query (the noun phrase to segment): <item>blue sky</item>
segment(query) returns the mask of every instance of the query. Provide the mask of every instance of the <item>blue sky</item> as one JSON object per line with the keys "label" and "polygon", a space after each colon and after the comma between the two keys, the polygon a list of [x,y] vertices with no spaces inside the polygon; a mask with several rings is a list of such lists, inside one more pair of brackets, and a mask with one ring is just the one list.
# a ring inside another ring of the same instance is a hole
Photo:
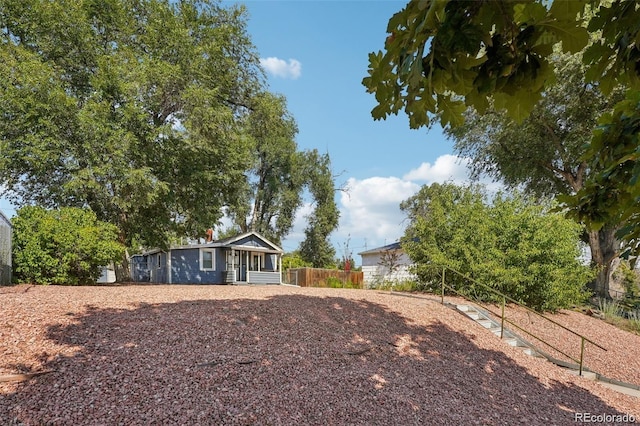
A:
{"label": "blue sky", "polygon": [[[421,185],[448,180],[461,181],[468,178],[464,162],[452,155],[452,143],[444,138],[440,128],[410,130],[406,116],[391,117],[385,121],[374,121],[369,112],[375,105],[374,96],[366,93],[361,81],[367,74],[368,54],[383,47],[388,19],[404,7],[405,1],[302,1],[251,0],[241,2],[223,1],[224,6],[242,2],[249,13],[248,30],[266,71],[270,90],[286,96],[289,110],[296,119],[299,129],[297,141],[301,149],[316,149],[330,154],[338,185],[344,185],[348,191],[335,193],[341,213],[340,225],[331,238],[338,256],[344,256],[346,241],[358,264],[360,259],[358,252],[396,241],[403,233],[404,225],[399,203],[415,193]],[[293,251],[304,237],[305,217],[312,209],[307,203],[299,212],[293,232],[283,242],[284,251]],[[0,209],[9,216],[16,214],[14,208],[5,199],[0,199]]]}
{"label": "blue sky", "polygon": [[[407,4],[402,1],[254,1],[242,1],[249,13],[248,30],[267,73],[270,90],[284,95],[288,101],[288,107],[299,125],[298,144],[303,149],[314,148],[330,154],[334,171],[341,174],[336,180],[336,184],[346,184],[348,193],[337,193],[336,198],[341,211],[340,228],[331,236],[338,255],[342,257],[347,239],[356,262],[360,263],[358,252],[396,241],[402,234],[404,226],[398,203],[415,193],[421,185],[448,180],[464,180],[468,177],[464,163],[452,155],[452,143],[445,139],[440,128],[410,130],[406,116],[402,115],[382,121],[374,121],[369,113],[375,105],[374,96],[366,93],[360,81],[367,75],[368,54],[383,47],[388,19]],[[308,205],[300,212],[294,231],[282,244],[285,251],[294,250],[303,237],[304,215],[310,210]]]}

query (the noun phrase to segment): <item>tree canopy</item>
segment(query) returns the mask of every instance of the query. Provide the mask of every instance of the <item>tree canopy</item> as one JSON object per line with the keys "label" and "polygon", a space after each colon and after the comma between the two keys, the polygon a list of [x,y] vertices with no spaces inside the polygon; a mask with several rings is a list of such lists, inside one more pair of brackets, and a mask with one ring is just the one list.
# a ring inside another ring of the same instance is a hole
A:
{"label": "tree canopy", "polygon": [[287,110],[285,97],[262,93],[254,99],[252,110],[244,117],[243,136],[247,141],[250,148],[250,155],[244,179],[239,183],[242,187],[242,194],[235,200],[230,200],[226,211],[242,232],[257,231],[278,244],[291,230],[296,213],[302,202],[302,191],[305,178],[303,174],[304,153],[299,150],[295,138],[298,130],[294,119]]}
{"label": "tree canopy", "polygon": [[18,205],[37,204],[49,207],[66,206],[90,207],[100,219],[118,225],[121,242],[128,245],[134,240],[149,246],[165,246],[171,233],[197,235],[220,219],[225,202],[237,196],[238,184],[246,168],[249,145],[239,136],[239,123],[262,84],[262,75],[256,53],[246,33],[243,7],[224,8],[209,0],[160,1],[142,0],[108,0],[96,2],[22,0],[0,2],[0,120],[0,179],[9,198]]}
{"label": "tree canopy", "polygon": [[633,0],[602,1],[598,0],[508,0],[468,1],[412,0],[389,20],[385,50],[369,54],[369,75],[362,80],[368,91],[374,94],[378,103],[371,113],[376,120],[404,110],[412,128],[430,125],[433,119],[439,119],[443,127],[462,125],[467,107],[473,107],[482,115],[492,105],[497,109],[504,109],[511,118],[520,122],[529,115],[545,90],[556,78],[550,61],[557,43],[565,53],[576,52],[588,47],[583,56],[586,78],[608,96],[618,84],[628,88],[626,99],[617,104],[614,112],[602,114],[583,159],[599,170],[576,195],[563,199],[572,209],[574,217],[584,220],[595,230],[612,221],[630,220],[621,234],[635,252],[639,250],[640,224],[640,167],[638,159],[640,108],[640,3]]}
{"label": "tree canopy", "polygon": [[329,241],[329,235],[337,228],[339,219],[339,211],[335,202],[335,188],[329,155],[319,153],[316,149],[306,153],[306,167],[304,171],[308,183],[308,187],[314,201],[313,210],[307,218],[307,226],[304,232],[306,237],[300,244],[299,250],[301,258],[315,267],[326,267],[333,264],[335,256],[335,249]]}
{"label": "tree canopy", "polygon": [[[543,96],[528,117],[521,122],[516,122],[503,111],[498,111],[490,106],[482,115],[472,108],[465,113],[465,122],[460,126],[447,128],[445,133],[455,141],[455,149],[458,154],[470,158],[469,164],[475,177],[487,175],[504,183],[511,188],[519,188],[536,197],[560,197],[573,196],[585,187],[585,182],[593,175],[599,173],[583,157],[599,115],[612,110],[614,105],[624,97],[620,89],[607,96],[603,95],[597,86],[585,81],[581,53],[571,55],[558,53],[552,61],[558,80],[544,89]],[[603,297],[608,297],[608,285],[614,262],[619,253],[620,245],[614,234],[624,223],[610,221],[598,230],[589,230],[586,235],[591,251],[593,263],[599,272],[593,287]]]}
{"label": "tree canopy", "polygon": [[326,259],[332,257],[335,252],[327,237],[338,225],[339,212],[334,199],[335,187],[329,154],[320,155],[317,150],[300,150],[295,140],[297,129],[295,121],[287,110],[284,97],[265,93],[256,97],[253,106],[245,121],[243,135],[249,142],[251,154],[250,165],[242,181],[243,195],[236,200],[232,200],[226,210],[242,233],[254,229],[278,244],[292,229],[296,215],[302,205],[304,192],[308,190],[314,209],[310,216],[305,240],[301,244],[301,251],[308,262],[322,266]]}
{"label": "tree canopy", "polygon": [[[418,277],[424,283],[438,285],[443,266],[450,267],[531,307],[542,310],[553,310],[582,302],[587,294],[584,290],[585,285],[593,275],[590,269],[579,262],[581,226],[557,213],[550,213],[548,207],[533,203],[515,193],[509,195],[499,194],[490,201],[482,187],[475,185],[462,187],[448,183],[423,186],[418,193],[402,203],[400,208],[406,213],[410,221],[402,241],[402,246],[415,264]],[[451,274],[447,279],[449,284],[471,294],[487,297],[486,291]]]}
{"label": "tree canopy", "polygon": [[[196,238],[218,223],[226,210],[242,230],[256,230],[279,242],[290,230],[304,190],[308,159],[314,161],[312,153],[300,152],[295,143],[296,125],[283,97],[268,93],[257,53],[246,31],[246,14],[244,6],[224,6],[217,0],[128,0],[80,1],[0,0],[0,164],[0,184],[5,196],[18,206],[36,204],[51,208],[66,206],[89,208],[102,220],[118,226],[120,242],[127,246],[165,247],[173,236]],[[326,167],[321,161],[316,170]]]}

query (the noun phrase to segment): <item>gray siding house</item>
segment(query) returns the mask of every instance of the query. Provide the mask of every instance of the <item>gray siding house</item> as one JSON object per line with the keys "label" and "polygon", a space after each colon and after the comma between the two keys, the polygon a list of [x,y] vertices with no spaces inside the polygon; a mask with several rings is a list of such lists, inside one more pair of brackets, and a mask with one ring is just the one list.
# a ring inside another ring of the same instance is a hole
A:
{"label": "gray siding house", "polygon": [[283,250],[256,232],[250,232],[208,243],[173,247],[166,251],[155,249],[131,257],[131,275],[134,282],[144,282],[178,284],[281,284],[281,261]]}

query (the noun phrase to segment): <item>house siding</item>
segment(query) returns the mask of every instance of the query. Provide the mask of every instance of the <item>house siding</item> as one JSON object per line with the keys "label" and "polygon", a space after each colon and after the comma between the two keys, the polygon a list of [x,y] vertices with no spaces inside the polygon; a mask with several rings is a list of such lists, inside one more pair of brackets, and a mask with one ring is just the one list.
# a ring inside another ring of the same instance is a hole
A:
{"label": "house siding", "polygon": [[[178,284],[229,284],[242,282],[254,284],[281,284],[281,274],[279,269],[282,250],[267,240],[263,240],[259,235],[252,233],[242,235],[238,237],[190,246],[174,247],[167,252],[156,249],[141,255],[133,255],[131,261],[132,280],[139,282]],[[214,253],[212,270],[202,270],[203,254],[209,251]],[[228,255],[230,249],[237,253],[232,264]],[[235,270],[227,270],[232,265]]]}
{"label": "house siding", "polygon": [[131,268],[131,277],[134,282],[149,282],[150,280],[147,261],[148,256],[144,255],[133,255],[130,260]]}
{"label": "house siding", "polygon": [[252,284],[280,284],[281,280],[280,272],[248,271],[248,282]]}
{"label": "house siding", "polygon": [[274,249],[274,247],[269,246],[263,241],[255,235],[249,235],[234,242],[235,247],[236,246],[253,247],[257,248]]}
{"label": "house siding", "polygon": [[[171,251],[171,284],[220,284],[224,283],[224,264],[225,260],[223,250],[218,248],[212,249],[202,247],[187,249],[175,249]],[[214,251],[214,270],[210,271],[202,271],[200,263],[200,253],[201,249]]]}
{"label": "house siding", "polygon": [[150,282],[157,283],[166,283],[168,278],[167,271],[167,252],[157,252],[147,255],[147,262],[150,278]]}
{"label": "house siding", "polygon": [[406,253],[402,252],[398,258],[398,269],[392,273],[389,272],[388,268],[382,265],[382,252],[372,253],[362,254],[362,268],[364,284],[365,288],[370,288],[384,281],[396,282],[397,283],[415,280],[416,276],[410,270],[412,263],[410,259]]}

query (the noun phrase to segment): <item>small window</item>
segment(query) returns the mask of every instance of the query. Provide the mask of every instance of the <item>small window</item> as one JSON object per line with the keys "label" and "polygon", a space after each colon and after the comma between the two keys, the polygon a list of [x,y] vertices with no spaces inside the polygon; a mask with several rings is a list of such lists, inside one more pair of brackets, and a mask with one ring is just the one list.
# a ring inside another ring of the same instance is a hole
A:
{"label": "small window", "polygon": [[201,270],[214,270],[215,268],[215,258],[214,251],[212,250],[201,250],[200,252]]}
{"label": "small window", "polygon": [[263,269],[264,265],[264,255],[262,254],[254,254],[253,257],[252,271],[260,271]]}

